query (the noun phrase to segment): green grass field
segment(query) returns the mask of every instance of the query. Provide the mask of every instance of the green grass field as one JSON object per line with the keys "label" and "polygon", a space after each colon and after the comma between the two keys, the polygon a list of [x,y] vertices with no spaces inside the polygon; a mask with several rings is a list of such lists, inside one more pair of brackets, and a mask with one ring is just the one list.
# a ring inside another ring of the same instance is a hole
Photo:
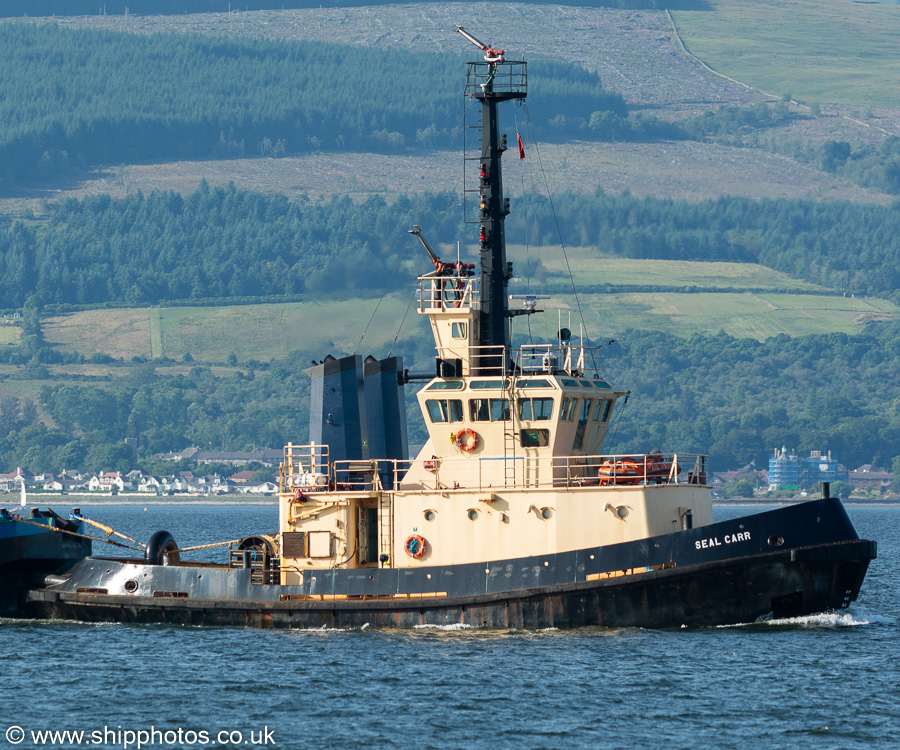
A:
{"label": "green grass field", "polygon": [[895,83],[900,77],[900,6],[835,0],[710,0],[711,11],[677,11],[672,14],[686,47],[718,72],[775,95],[790,94],[800,102],[824,102],[881,107],[900,108],[900,91]]}
{"label": "green grass field", "polygon": [[[581,305],[592,336],[614,335],[625,328],[660,330],[679,336],[723,330],[734,336],[761,339],[784,333],[791,336],[834,332],[857,333],[866,322],[896,318],[900,313],[897,306],[885,300],[847,298],[814,292],[825,290],[759,266],[747,264],[606,259],[601,262],[582,247],[567,251],[580,288],[606,283],[659,287],[662,291],[614,294],[580,294]],[[60,349],[89,355],[98,351],[117,358],[148,357],[152,346],[153,355],[179,360],[188,352],[197,362],[224,362],[233,352],[240,363],[249,359],[267,361],[300,349],[322,353],[354,351],[375,307],[375,299],[347,300],[217,307],[188,307],[86,311],[44,320],[44,339]],[[575,300],[568,288],[564,262],[556,254],[547,262],[547,288],[556,290],[545,304],[546,314],[532,320],[532,331],[541,336],[545,328],[552,334],[558,321],[557,309],[574,310]],[[395,336],[411,297],[396,295],[385,298],[359,350],[364,353],[381,352]],[[429,335],[420,317],[410,309],[401,336]],[[690,285],[709,291],[694,293],[666,292],[666,288],[679,289]],[[510,287],[512,293],[525,292],[523,279]],[[531,291],[540,292],[539,281],[532,279]],[[740,293],[732,290],[743,288],[755,291]]]}
{"label": "green grass field", "polygon": [[783,333],[792,336],[838,332],[851,334],[859,331],[866,322],[897,317],[900,309],[885,300],[867,300],[806,294],[697,293],[693,294],[661,293],[638,293],[615,295],[585,295],[580,298],[587,325],[594,331],[613,336],[627,328],[662,331],[677,336],[686,336],[695,333],[714,333],[722,330],[735,337],[763,340]]}
{"label": "green grass field", "polygon": [[8,324],[0,324],[0,345],[12,345],[18,343],[22,330],[19,326]]}
{"label": "green grass field", "polygon": [[148,313],[148,317],[151,358],[158,358],[163,356],[163,338],[161,320],[161,311],[159,306],[155,308],[151,307]]}
{"label": "green grass field", "polygon": [[[722,262],[698,262],[609,258],[600,259],[592,248],[566,248],[569,264],[578,287],[588,287],[605,284],[630,286],[637,285],[680,288],[695,287],[702,289],[757,289],[761,290],[825,292],[824,288],[758,265]],[[558,288],[562,285],[570,286],[569,273],[559,248],[551,247],[542,250],[542,263],[551,275],[546,280]],[[524,250],[519,246],[511,246],[510,251],[518,258],[524,258]],[[529,254],[531,258],[537,257],[533,248]],[[536,280],[532,279],[532,289]]]}
{"label": "green grass field", "polygon": [[[63,350],[81,352],[87,356],[96,352],[128,360],[135,356],[149,357],[151,345],[155,357],[166,356],[179,361],[187,352],[197,361],[222,362],[233,352],[241,362],[250,358],[264,361],[284,356],[293,350],[310,349],[323,353],[354,351],[375,307],[375,300],[352,299],[343,301],[250,305],[223,307],[188,307],[141,309],[95,310],[48,318],[43,325],[45,341]],[[409,300],[389,296],[383,302],[361,348],[366,352],[380,348],[394,337]],[[410,311],[406,326],[416,325],[416,314]]]}

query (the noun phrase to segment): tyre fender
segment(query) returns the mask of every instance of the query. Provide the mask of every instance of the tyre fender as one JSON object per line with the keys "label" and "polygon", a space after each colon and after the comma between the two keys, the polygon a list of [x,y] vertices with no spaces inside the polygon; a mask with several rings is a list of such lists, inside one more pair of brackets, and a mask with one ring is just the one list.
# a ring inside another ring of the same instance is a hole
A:
{"label": "tyre fender", "polygon": [[180,557],[177,544],[174,538],[168,531],[160,530],[152,534],[147,544],[144,557],[146,563],[153,565],[178,565],[180,561]]}

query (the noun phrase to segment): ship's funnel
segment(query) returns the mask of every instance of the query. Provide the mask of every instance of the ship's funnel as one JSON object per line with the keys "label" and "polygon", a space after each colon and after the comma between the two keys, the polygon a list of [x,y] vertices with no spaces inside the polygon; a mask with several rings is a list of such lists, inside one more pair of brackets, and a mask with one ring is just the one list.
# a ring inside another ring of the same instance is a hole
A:
{"label": "ship's funnel", "polygon": [[[364,362],[361,356],[353,355],[337,359],[329,355],[324,361],[304,371],[311,377],[310,422],[309,439],[312,443],[328,445],[330,461],[350,461],[372,459],[386,459],[407,460],[408,449],[405,400],[397,377],[403,370],[402,358],[394,357],[378,360],[370,356]],[[393,473],[386,464],[379,467],[383,486],[390,488]]]}

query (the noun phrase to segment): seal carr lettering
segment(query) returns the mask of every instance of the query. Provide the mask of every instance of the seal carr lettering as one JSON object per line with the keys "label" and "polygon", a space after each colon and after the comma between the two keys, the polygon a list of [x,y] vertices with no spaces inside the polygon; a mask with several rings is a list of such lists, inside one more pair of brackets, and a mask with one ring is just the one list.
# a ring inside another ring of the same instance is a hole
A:
{"label": "seal carr lettering", "polygon": [[[724,537],[724,545],[739,542],[749,541],[751,538],[749,531],[744,531],[733,534],[726,534]],[[716,536],[714,538],[695,540],[695,550],[705,549],[712,548],[723,544]]]}

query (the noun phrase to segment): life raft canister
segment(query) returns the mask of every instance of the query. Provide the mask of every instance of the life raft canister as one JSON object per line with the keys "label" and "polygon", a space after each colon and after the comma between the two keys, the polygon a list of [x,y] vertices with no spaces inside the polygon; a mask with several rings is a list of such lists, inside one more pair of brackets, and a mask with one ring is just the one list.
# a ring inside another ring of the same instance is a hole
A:
{"label": "life raft canister", "polygon": [[409,556],[414,559],[419,559],[424,555],[427,545],[426,541],[421,535],[413,534],[408,537],[404,545],[404,549]]}
{"label": "life raft canister", "polygon": [[469,452],[475,449],[479,443],[479,437],[477,433],[470,428],[463,428],[456,435],[455,442],[458,448],[463,451]]}

